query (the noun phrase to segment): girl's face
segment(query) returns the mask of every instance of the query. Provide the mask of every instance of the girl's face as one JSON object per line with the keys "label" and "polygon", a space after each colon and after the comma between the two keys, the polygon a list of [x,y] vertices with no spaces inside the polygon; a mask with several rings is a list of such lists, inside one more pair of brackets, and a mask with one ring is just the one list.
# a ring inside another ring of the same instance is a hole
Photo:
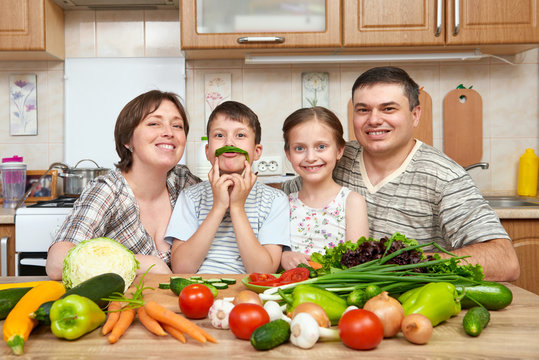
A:
{"label": "girl's face", "polygon": [[285,151],[287,157],[297,174],[301,176],[304,182],[318,182],[332,177],[332,173],[337,161],[343,155],[344,147],[338,148],[334,134],[334,130],[322,122],[312,119],[296,126],[289,131],[289,149]]}
{"label": "girl's face", "polygon": [[[249,126],[247,122],[237,121],[228,118],[224,115],[218,114],[211,124],[208,136],[208,144],[206,147],[206,157],[213,165],[215,161],[215,151],[224,146],[234,146],[246,151],[249,155],[249,162],[252,166],[253,161],[258,160],[262,152],[262,145],[255,143],[255,131]],[[219,168],[221,173],[242,173],[245,167],[246,156],[241,153],[225,153],[219,156]]]}
{"label": "girl's face", "polygon": [[185,148],[186,140],[186,135],[184,129],[184,121],[174,103],[168,100],[163,100],[157,110],[147,116],[138,124],[133,133],[130,144],[133,152],[133,167],[141,165],[146,165],[162,167],[164,171],[168,171],[178,163],[182,156]]}

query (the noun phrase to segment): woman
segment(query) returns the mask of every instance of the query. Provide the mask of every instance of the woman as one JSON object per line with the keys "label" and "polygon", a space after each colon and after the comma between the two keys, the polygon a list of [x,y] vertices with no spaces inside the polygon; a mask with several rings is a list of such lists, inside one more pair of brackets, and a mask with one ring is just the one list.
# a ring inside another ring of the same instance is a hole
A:
{"label": "woman", "polygon": [[101,237],[109,237],[123,244],[133,252],[140,263],[139,274],[145,271],[153,264],[152,273],[170,273],[170,245],[164,241],[164,235],[180,189],[201,181],[186,168],[178,163],[184,152],[189,126],[185,111],[176,94],[152,90],[137,97],[128,103],[121,111],[116,122],[114,134],[117,152],[120,157],[115,169],[91,182],[84,190],[74,206],[72,213],[68,216],[59,230],[49,250],[46,267],[47,275],[52,279],[61,279],[62,275],[63,260],[69,250],[83,240]]}

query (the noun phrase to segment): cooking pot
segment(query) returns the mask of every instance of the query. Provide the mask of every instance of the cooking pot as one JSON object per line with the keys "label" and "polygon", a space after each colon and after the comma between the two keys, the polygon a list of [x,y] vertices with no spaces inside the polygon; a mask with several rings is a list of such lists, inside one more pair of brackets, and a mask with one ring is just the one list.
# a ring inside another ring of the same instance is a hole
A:
{"label": "cooking pot", "polygon": [[[107,168],[101,168],[95,161],[88,159],[83,159],[76,163],[75,167],[72,168],[65,164],[60,162],[53,163],[50,167],[59,167],[64,171],[58,175],[64,180],[63,184],[64,196],[79,196],[84,188],[90,181],[99,176],[105,174],[110,170]],[[78,168],[79,164],[84,161],[89,161],[95,164],[96,168]]]}

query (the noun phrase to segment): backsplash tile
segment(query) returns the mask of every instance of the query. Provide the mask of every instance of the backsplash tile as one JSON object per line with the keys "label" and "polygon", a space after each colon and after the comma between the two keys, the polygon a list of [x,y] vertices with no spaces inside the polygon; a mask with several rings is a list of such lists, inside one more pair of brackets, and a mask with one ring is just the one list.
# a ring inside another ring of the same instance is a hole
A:
{"label": "backsplash tile", "polygon": [[[373,63],[353,64],[281,65],[245,65],[243,60],[186,60],[186,108],[190,122],[190,131],[186,148],[188,165],[195,173],[200,139],[205,133],[204,94],[204,75],[208,73],[230,73],[232,80],[232,99],[244,103],[253,109],[261,119],[262,131],[263,156],[282,156],[285,173],[293,171],[284,154],[281,126],[287,116],[301,106],[301,73],[309,71],[329,72],[330,100],[329,108],[341,119],[347,139],[348,105],[353,83],[359,74],[372,67],[390,64],[404,68],[432,97],[434,146],[443,150],[443,97],[459,84],[470,85],[481,94],[483,101],[483,160],[490,163],[489,170],[473,169],[469,173],[482,191],[490,193],[516,193],[518,159],[528,146],[539,152],[539,49],[534,49],[509,58],[516,64],[510,65],[499,60],[488,58],[472,62]],[[63,77],[64,63],[60,61],[1,61],[0,69],[0,157],[22,155],[31,170],[46,169],[52,162],[63,161],[64,127],[64,84]],[[145,11],[88,11],[65,11],[66,57],[156,57],[181,56],[179,45],[180,38],[179,13],[159,10]],[[8,78],[11,73],[38,73],[38,136],[9,137],[9,107]]]}

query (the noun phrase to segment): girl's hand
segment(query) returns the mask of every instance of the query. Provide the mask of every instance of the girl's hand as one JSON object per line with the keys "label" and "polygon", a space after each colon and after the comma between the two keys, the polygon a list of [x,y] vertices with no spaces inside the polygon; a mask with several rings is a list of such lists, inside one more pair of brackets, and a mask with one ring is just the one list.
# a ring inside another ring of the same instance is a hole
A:
{"label": "girl's hand", "polygon": [[282,254],[281,261],[281,265],[285,271],[294,268],[296,268],[299,264],[303,263],[307,264],[307,261],[310,260],[310,256],[298,252],[288,251],[284,251]]}
{"label": "girl's hand", "polygon": [[257,175],[252,172],[250,163],[245,160],[245,168],[243,174],[231,174],[232,179],[234,183],[232,190],[230,194],[230,207],[237,207],[244,208],[245,203],[248,196],[252,188],[257,180]]}
{"label": "girl's hand", "polygon": [[229,208],[230,204],[229,188],[234,186],[233,180],[231,176],[225,174],[221,176],[218,163],[218,158],[216,158],[211,170],[208,175],[208,178],[212,188],[213,198],[213,206],[215,209],[219,209],[224,212]]}

